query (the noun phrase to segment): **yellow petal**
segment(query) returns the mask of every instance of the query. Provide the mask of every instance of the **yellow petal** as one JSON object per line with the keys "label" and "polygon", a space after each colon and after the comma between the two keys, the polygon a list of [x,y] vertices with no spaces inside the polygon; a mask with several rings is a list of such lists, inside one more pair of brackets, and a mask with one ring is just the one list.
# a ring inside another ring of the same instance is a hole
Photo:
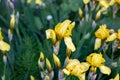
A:
{"label": "yellow petal", "polygon": [[85,73],[81,73],[83,74],[79,75],[79,79],[81,80],[85,80]]}
{"label": "yellow petal", "polygon": [[73,34],[71,34],[72,32],[73,27],[74,29],[75,23],[76,22],[72,22],[71,25],[70,23],[64,35],[64,37],[68,37],[69,36]]}
{"label": "yellow petal", "polygon": [[47,30],[46,31],[46,35],[47,39],[52,39],[53,44],[55,44],[56,40],[56,35],[54,31],[55,30],[49,29]]}
{"label": "yellow petal", "polygon": [[5,51],[9,51],[10,49],[10,45],[7,43],[3,41],[0,41],[0,50]]}
{"label": "yellow petal", "polygon": [[67,69],[63,69],[63,72],[67,75],[71,74],[70,73]]}
{"label": "yellow petal", "polygon": [[64,40],[65,43],[68,49],[70,49],[73,53],[76,49],[72,41],[71,37],[65,37]]}
{"label": "yellow petal", "polygon": [[97,38],[96,37],[95,44],[94,50],[98,50],[101,46],[101,39]]}
{"label": "yellow petal", "polygon": [[1,28],[0,29],[0,41],[4,39],[3,38]]}
{"label": "yellow petal", "polygon": [[52,70],[52,68],[49,60],[46,58],[46,66],[48,71],[51,72]]}
{"label": "yellow petal", "polygon": [[86,62],[83,62],[80,64],[84,66],[84,71],[87,71],[89,69],[90,65],[90,64]]}
{"label": "yellow petal", "polygon": [[61,39],[64,37],[64,33],[65,34],[68,27],[71,22],[70,20],[65,20],[64,22],[60,23],[58,23],[55,27],[55,31],[57,35],[58,38]]}
{"label": "yellow petal", "polygon": [[41,5],[42,4],[42,0],[35,0],[35,2],[37,5]]}
{"label": "yellow petal", "polygon": [[119,5],[120,5],[120,0],[115,0]]}
{"label": "yellow petal", "polygon": [[118,32],[117,37],[120,41],[120,29],[118,29]]}
{"label": "yellow petal", "polygon": [[27,0],[28,5],[30,3],[31,3],[32,0]]}
{"label": "yellow petal", "polygon": [[120,80],[119,75],[118,73],[114,79],[115,80]]}
{"label": "yellow petal", "polygon": [[107,36],[106,42],[109,42],[115,40],[117,37],[117,33],[113,33],[113,34],[108,37]]}
{"label": "yellow petal", "polygon": [[53,57],[54,61],[55,64],[58,69],[61,67],[61,63],[58,57],[53,53]]}
{"label": "yellow petal", "polygon": [[103,65],[102,64],[99,68],[102,73],[105,74],[110,75],[111,71],[112,70],[108,67]]}
{"label": "yellow petal", "polygon": [[89,0],[83,0],[83,2],[85,5],[89,3],[91,1]]}

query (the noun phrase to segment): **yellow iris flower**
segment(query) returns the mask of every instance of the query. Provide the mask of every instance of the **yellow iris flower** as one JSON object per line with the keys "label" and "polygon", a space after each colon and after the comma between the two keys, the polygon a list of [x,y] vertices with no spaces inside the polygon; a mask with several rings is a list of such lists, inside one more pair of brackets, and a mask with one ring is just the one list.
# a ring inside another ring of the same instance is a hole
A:
{"label": "yellow iris flower", "polygon": [[96,32],[95,31],[95,36],[98,38],[102,39],[102,40],[108,37],[109,35],[109,30],[105,28],[107,27],[105,23],[103,26],[102,24]]}
{"label": "yellow iris flower", "polygon": [[2,37],[1,27],[0,30],[0,50],[5,51],[9,51],[10,49],[10,45],[7,43],[3,41],[3,35]]}
{"label": "yellow iris flower", "polygon": [[103,58],[101,53],[99,54],[95,53],[91,53],[89,56],[88,55],[86,60],[90,65],[92,69],[90,69],[94,72],[96,72],[96,70],[97,66],[103,74],[107,74],[110,75],[111,71],[112,70],[108,67],[102,64],[105,62],[105,59]]}
{"label": "yellow iris flower", "polygon": [[79,60],[75,59],[70,59],[69,61],[68,59],[68,64],[67,65],[63,70],[64,73],[68,75],[71,75],[69,74],[76,76],[81,80],[85,80],[85,73],[89,68],[89,64],[85,62],[81,63],[80,64]]}
{"label": "yellow iris flower", "polygon": [[[61,23],[59,23],[55,26],[55,30],[50,29],[46,30],[46,35],[47,39],[52,39],[53,44],[57,43],[56,42],[58,39],[58,41],[64,39],[66,45],[68,49],[70,49],[73,53],[76,49],[74,45],[70,36],[73,34],[71,34],[72,32],[73,27],[74,29],[75,23],[76,22],[72,22],[72,24],[70,20],[66,20]],[[56,36],[57,38],[57,39],[56,41]]]}

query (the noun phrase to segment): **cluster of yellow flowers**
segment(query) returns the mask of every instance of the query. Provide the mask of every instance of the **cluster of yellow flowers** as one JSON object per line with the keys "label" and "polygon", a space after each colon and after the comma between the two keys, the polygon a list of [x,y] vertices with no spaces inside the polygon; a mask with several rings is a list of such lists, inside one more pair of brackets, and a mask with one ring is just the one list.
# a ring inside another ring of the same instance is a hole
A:
{"label": "cluster of yellow flowers", "polygon": [[75,59],[69,59],[68,62],[67,66],[66,66],[64,70],[63,68],[63,72],[68,75],[72,75],[76,76],[81,80],[85,80],[85,74],[89,69],[90,67],[90,71],[96,73],[96,69],[99,68],[102,73],[105,74],[110,75],[111,71],[112,70],[108,67],[102,64],[105,62],[105,59],[103,58],[101,52],[100,54],[96,53],[91,53],[91,54],[87,56],[86,61],[88,62],[81,62],[80,64],[79,60]]}
{"label": "cluster of yellow flowers", "polygon": [[94,50],[96,50],[100,48],[101,46],[102,39],[103,40],[107,41],[105,42],[110,42],[115,40],[120,41],[120,29],[118,29],[118,32],[116,32],[112,29],[107,29],[107,25],[106,24],[102,24],[104,25],[101,25],[97,31],[95,32],[95,36],[98,38],[96,38]]}

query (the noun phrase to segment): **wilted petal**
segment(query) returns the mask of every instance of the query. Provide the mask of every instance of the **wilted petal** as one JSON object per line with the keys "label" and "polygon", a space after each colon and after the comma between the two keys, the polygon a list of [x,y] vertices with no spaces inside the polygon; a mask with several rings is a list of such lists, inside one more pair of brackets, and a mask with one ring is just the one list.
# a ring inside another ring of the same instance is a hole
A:
{"label": "wilted petal", "polygon": [[108,67],[103,65],[102,64],[99,68],[102,73],[105,74],[110,75],[111,71],[112,70]]}
{"label": "wilted petal", "polygon": [[70,49],[73,53],[76,49],[72,41],[71,37],[65,37],[64,40],[67,47],[69,49]]}
{"label": "wilted petal", "polygon": [[96,37],[95,44],[94,50],[96,50],[100,48],[101,44],[101,39],[97,38]]}

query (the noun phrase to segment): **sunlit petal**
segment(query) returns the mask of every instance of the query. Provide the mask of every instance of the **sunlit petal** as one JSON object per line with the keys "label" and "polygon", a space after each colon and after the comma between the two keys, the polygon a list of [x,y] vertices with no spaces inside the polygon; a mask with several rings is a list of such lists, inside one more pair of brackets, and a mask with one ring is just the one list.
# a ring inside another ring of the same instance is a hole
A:
{"label": "sunlit petal", "polygon": [[105,74],[110,75],[111,71],[112,70],[108,67],[103,65],[102,64],[99,68],[102,73]]}

